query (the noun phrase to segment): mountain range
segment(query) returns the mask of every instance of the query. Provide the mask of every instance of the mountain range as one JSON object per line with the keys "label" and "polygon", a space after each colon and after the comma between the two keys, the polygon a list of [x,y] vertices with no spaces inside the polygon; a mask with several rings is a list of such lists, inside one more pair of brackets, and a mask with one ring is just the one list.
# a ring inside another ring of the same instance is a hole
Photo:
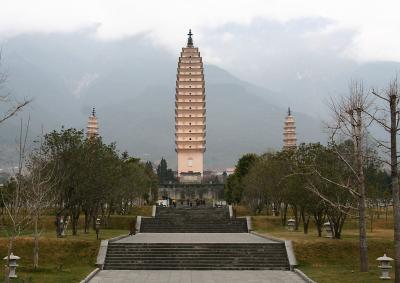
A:
{"label": "mountain range", "polygon": [[[106,142],[116,142],[120,151],[126,150],[132,155],[155,162],[164,157],[174,169],[176,165],[176,154],[174,150],[174,107],[177,61],[180,50],[173,54],[154,44],[143,35],[112,41],[104,41],[94,38],[88,30],[76,33],[40,34],[26,34],[11,38],[3,43],[2,70],[7,73],[8,79],[1,92],[17,98],[33,98],[33,102],[18,116],[0,125],[0,166],[11,166],[15,161],[15,140],[18,133],[19,117],[30,118],[31,123],[30,134],[31,140],[40,133],[41,126],[47,131],[64,127],[85,128],[92,107],[96,107],[100,128],[100,133]],[[279,92],[242,80],[216,65],[205,64],[207,116],[207,148],[204,166],[209,169],[232,167],[241,155],[248,152],[260,153],[282,147],[283,123],[291,100],[303,100],[304,108],[300,111],[294,110],[299,142],[326,141],[322,119],[328,118],[314,115],[313,108],[307,109],[308,97],[303,89],[313,88],[306,81],[307,87],[288,93]],[[368,78],[387,78],[400,64],[391,62],[360,64],[356,73]],[[0,110],[4,111],[6,106],[2,104]]]}

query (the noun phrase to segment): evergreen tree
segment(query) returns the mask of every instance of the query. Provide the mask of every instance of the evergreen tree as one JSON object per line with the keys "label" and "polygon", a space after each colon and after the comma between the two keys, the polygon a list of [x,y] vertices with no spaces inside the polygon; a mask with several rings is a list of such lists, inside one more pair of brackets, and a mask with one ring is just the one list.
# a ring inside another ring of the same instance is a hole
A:
{"label": "evergreen tree", "polygon": [[164,183],[164,182],[168,181],[168,172],[167,161],[163,158],[162,158],[159,165],[158,164],[157,170],[157,174],[160,183]]}
{"label": "evergreen tree", "polygon": [[153,166],[151,162],[149,161],[147,161],[145,165],[146,171],[149,172],[153,172]]}

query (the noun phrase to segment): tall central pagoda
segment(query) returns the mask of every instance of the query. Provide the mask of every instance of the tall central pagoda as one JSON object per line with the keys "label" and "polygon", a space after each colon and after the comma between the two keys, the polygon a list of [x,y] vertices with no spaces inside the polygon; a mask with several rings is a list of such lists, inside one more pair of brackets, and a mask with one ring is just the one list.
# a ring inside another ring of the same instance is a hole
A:
{"label": "tall central pagoda", "polygon": [[206,111],[205,106],[205,85],[202,58],[197,47],[194,48],[191,30],[189,30],[187,46],[182,48],[178,63],[176,87],[175,119],[176,139],[176,150],[178,158],[178,175],[180,182],[187,183],[197,183],[201,182],[203,174],[203,158],[205,150]]}

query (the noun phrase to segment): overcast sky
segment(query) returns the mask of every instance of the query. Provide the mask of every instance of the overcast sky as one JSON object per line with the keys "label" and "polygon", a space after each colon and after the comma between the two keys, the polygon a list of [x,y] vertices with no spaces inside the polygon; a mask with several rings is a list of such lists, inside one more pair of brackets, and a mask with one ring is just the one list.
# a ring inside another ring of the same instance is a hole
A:
{"label": "overcast sky", "polygon": [[[318,47],[318,38],[322,43],[331,36],[337,35],[338,31],[351,31],[353,35],[345,47],[340,50],[343,55],[363,61],[374,60],[391,60],[400,61],[400,0],[336,0],[332,1],[308,0],[278,0],[274,1],[264,0],[187,0],[183,1],[171,0],[145,0],[141,1],[129,0],[64,0],[1,0],[0,19],[0,36],[9,36],[29,32],[56,32],[74,31],[84,28],[97,26],[97,36],[102,39],[110,40],[145,32],[154,42],[172,50],[182,46],[182,35],[191,26],[200,46],[203,41],[207,43],[203,47],[209,55],[208,60],[224,60],[213,53],[212,45],[207,39],[207,31],[220,28],[225,25],[249,26],[258,21],[274,21],[283,24],[293,20],[320,18],[325,19],[325,25],[317,29],[309,24],[309,31],[303,31],[303,36],[309,36],[314,46]],[[235,40],[235,33],[220,30],[221,36],[228,41]]]}
{"label": "overcast sky", "polygon": [[[400,0],[139,0],[0,0],[0,47],[4,47],[4,55],[8,53],[7,39],[23,34],[52,33],[72,33],[82,31],[98,40],[109,41],[118,41],[137,35],[143,35],[131,40],[142,40],[144,36],[155,46],[169,51],[174,61],[178,58],[181,47],[185,45],[189,27],[194,32],[194,44],[200,47],[204,62],[218,65],[242,79],[275,91],[284,98],[280,105],[285,108],[289,106],[296,111],[318,116],[324,114],[327,110],[324,99],[347,90],[347,84],[354,70],[363,63],[378,61],[393,61],[400,62]],[[396,71],[400,74],[399,64],[392,64],[385,76],[384,86]],[[82,74],[82,78],[97,78],[96,69],[88,73]],[[373,64],[370,77],[375,78],[380,71]],[[369,88],[373,82],[367,81],[365,85]],[[55,68],[67,68],[56,64]]]}
{"label": "overcast sky", "polygon": [[[321,112],[326,112],[322,106],[325,98],[347,91],[347,81],[352,78],[352,72],[361,63],[380,61],[393,61],[400,62],[400,0],[394,0],[263,0],[158,0],[114,0],[110,1],[94,0],[0,0],[0,43],[8,38],[21,34],[87,31],[98,40],[121,40],[137,35],[143,35],[155,46],[169,51],[172,58],[177,58],[181,47],[185,45],[188,29],[193,31],[195,45],[200,47],[204,62],[218,65],[240,78],[286,95],[295,109],[306,111],[310,103]],[[385,76],[391,76],[400,71],[396,65]],[[367,81],[365,85],[369,86],[375,82]]]}

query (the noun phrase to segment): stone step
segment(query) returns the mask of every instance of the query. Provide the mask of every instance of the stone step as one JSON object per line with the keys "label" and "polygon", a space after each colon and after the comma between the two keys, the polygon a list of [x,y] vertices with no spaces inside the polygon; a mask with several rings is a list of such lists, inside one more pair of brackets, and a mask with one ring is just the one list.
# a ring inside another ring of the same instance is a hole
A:
{"label": "stone step", "polygon": [[165,229],[142,229],[141,232],[148,233],[236,233],[247,232],[247,229],[243,229],[221,230],[201,230],[195,229],[191,230],[185,229],[173,229],[169,230]]}
{"label": "stone step", "polygon": [[172,208],[158,208],[157,213],[155,218],[142,218],[140,232],[161,233],[227,233],[248,232],[247,227],[247,222],[245,218],[237,219],[232,219],[228,217],[227,208],[224,208],[221,215],[215,215],[211,209],[201,209],[201,216],[195,214],[196,210],[186,209],[185,210]]}
{"label": "stone step", "polygon": [[163,230],[155,229],[142,229],[141,232],[150,233],[221,233],[219,234],[227,233],[231,233],[248,232],[243,229],[239,230],[240,229],[224,230],[206,230],[192,229],[194,230],[188,229],[161,229]]}
{"label": "stone step", "polygon": [[136,265],[132,266],[109,266],[105,265],[104,268],[106,270],[289,270],[289,268],[285,268],[274,266],[260,266],[262,267],[254,266],[256,267],[250,266],[235,266],[231,267],[223,266],[195,266],[197,265],[191,266],[170,267],[168,266],[140,266]]}
{"label": "stone step", "polygon": [[283,243],[195,243],[109,243],[104,269],[113,269],[117,270],[128,269],[145,269],[186,270],[190,269],[195,270],[241,270],[280,269],[287,270],[289,267],[285,247]]}
{"label": "stone step", "polygon": [[215,266],[206,265],[202,266],[198,265],[174,266],[158,265],[151,265],[153,266],[145,265],[105,265],[104,268],[106,270],[289,270],[289,268],[285,267],[269,265],[261,266],[238,265],[238,266]]}
{"label": "stone step", "polygon": [[[176,259],[177,258],[189,258],[193,257],[200,258],[228,258],[240,256],[246,257],[251,255],[251,258],[262,257],[260,258],[279,256],[283,256],[286,254],[280,252],[272,253],[261,253],[257,254],[251,253],[246,254],[236,253],[227,254],[227,253],[222,254],[214,253],[216,254],[206,253],[202,254],[198,253],[195,254],[191,253],[184,254],[180,253],[175,255],[163,255],[162,258]],[[110,258],[120,258],[143,257],[149,257],[154,258],[158,257],[158,253],[130,253],[129,255],[122,253],[109,253],[108,256]]]}
{"label": "stone step", "polygon": [[194,227],[198,226],[203,227],[214,227],[218,225],[221,226],[235,226],[246,225],[246,222],[228,222],[224,221],[218,222],[195,222],[191,221],[191,222],[170,221],[160,221],[146,220],[142,222],[142,225],[151,225],[168,226],[172,225],[179,226],[190,226]]}
{"label": "stone step", "polygon": [[222,269],[231,268],[229,269],[245,268],[249,269],[253,268],[264,269],[268,268],[283,269],[290,269],[285,266],[284,268],[282,263],[272,264],[274,263],[264,263],[260,264],[250,263],[236,263],[229,262],[220,264],[214,263],[207,263],[191,262],[178,264],[164,263],[166,264],[160,263],[151,263],[146,262],[142,263],[132,263],[110,264],[106,264],[104,269],[108,269],[110,270],[114,269],[118,269],[118,267],[124,267],[128,269],[158,269],[162,267],[162,269],[180,269],[190,267],[204,268],[213,269]]}
{"label": "stone step", "polygon": [[187,222],[189,223],[173,222],[162,222],[146,221],[142,221],[141,225],[166,227],[170,226],[183,227],[193,227],[206,228],[227,227],[246,226],[246,223],[242,222],[243,223],[236,222],[238,223],[228,223],[224,222],[216,223],[193,223]]}
{"label": "stone step", "polygon": [[125,259],[120,261],[114,260],[115,261],[110,260],[106,262],[109,265],[119,265],[138,264],[161,265],[173,266],[186,265],[217,265],[221,266],[244,265],[244,264],[253,266],[256,265],[275,265],[281,267],[286,265],[286,260],[244,260],[232,259],[220,260],[222,259],[215,260],[203,259],[205,260],[197,259],[192,259],[170,260],[171,259],[166,260],[160,259],[156,260],[148,259]]}
{"label": "stone step", "polygon": [[220,254],[227,255],[237,255],[237,254],[241,255],[250,254],[255,255],[259,254],[261,255],[279,253],[282,251],[277,249],[271,250],[253,250],[247,249],[249,250],[228,251],[220,249],[214,252],[209,250],[196,250],[195,252],[193,248],[192,250],[186,249],[153,249],[149,250],[139,249],[133,250],[135,249],[110,249],[109,254],[121,254],[130,253],[134,254],[143,253],[161,253],[166,254],[174,252],[176,254],[191,253],[193,254],[194,252],[199,255],[203,254],[210,255],[216,255]]}
{"label": "stone step", "polygon": [[109,247],[116,248],[130,248],[134,249],[143,248],[152,248],[150,249],[159,248],[168,248],[175,249],[180,248],[189,249],[196,248],[197,250],[204,249],[213,249],[213,250],[221,248],[222,249],[232,248],[239,249],[272,249],[276,248],[276,249],[280,248],[285,245],[279,242],[265,243],[135,243],[123,242],[121,243],[109,243]]}
{"label": "stone step", "polygon": [[[279,253],[272,254],[256,255],[250,254],[246,255],[230,254],[225,255],[211,254],[195,255],[191,254],[181,255],[181,254],[174,257],[168,256],[159,256],[152,254],[141,255],[137,254],[128,255],[114,254],[108,254],[108,259],[122,259],[120,260],[135,259],[141,257],[144,259],[157,260],[164,259],[168,259],[169,261],[178,260],[188,260],[192,259],[201,260],[221,260],[219,259],[225,260],[229,260],[233,259],[238,260],[253,260],[261,257],[267,261],[272,260],[272,261],[284,259],[285,254]],[[279,257],[283,255],[283,258]]]}

